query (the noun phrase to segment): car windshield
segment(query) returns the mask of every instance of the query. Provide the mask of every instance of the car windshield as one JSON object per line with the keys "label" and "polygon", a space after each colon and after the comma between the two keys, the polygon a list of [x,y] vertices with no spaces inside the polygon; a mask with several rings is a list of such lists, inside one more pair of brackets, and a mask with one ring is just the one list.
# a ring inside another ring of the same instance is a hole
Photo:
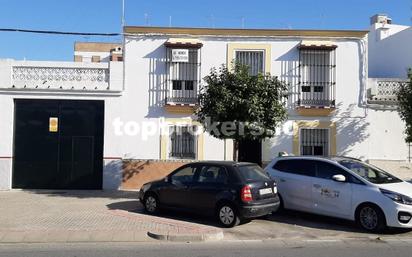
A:
{"label": "car windshield", "polygon": [[239,166],[238,169],[242,177],[247,181],[257,181],[268,180],[270,179],[268,175],[266,173],[260,166],[256,165],[241,165],[243,166]]}
{"label": "car windshield", "polygon": [[390,174],[376,167],[363,163],[359,161],[351,160],[341,160],[343,161],[339,161],[339,163],[353,172],[372,183],[377,184],[398,183],[403,181]]}

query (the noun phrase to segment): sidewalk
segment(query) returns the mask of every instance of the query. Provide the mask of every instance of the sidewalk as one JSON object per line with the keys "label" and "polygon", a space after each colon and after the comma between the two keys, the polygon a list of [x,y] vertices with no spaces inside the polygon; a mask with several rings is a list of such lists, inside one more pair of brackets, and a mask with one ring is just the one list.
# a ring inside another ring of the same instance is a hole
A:
{"label": "sidewalk", "polygon": [[115,242],[157,242],[161,240],[187,242],[219,240],[223,238],[224,242],[234,241],[239,242],[246,241],[279,240],[287,244],[307,241],[326,242],[340,240],[396,240],[412,240],[412,232],[408,230],[391,230],[383,235],[368,234],[358,228],[353,222],[321,216],[290,211],[279,212],[268,218],[260,218],[230,229],[221,229],[213,218],[206,218],[196,215],[168,212],[164,212],[157,216],[146,215],[136,197],[137,192],[69,191],[36,191],[0,191],[0,243],[42,243]]}
{"label": "sidewalk", "polygon": [[146,215],[138,201],[135,192],[72,191],[37,191],[16,191],[0,192],[0,243],[65,242],[147,242],[156,240],[149,237],[148,232],[153,237],[175,241],[188,240],[192,241],[215,240],[223,238],[223,233],[219,228],[160,217]]}

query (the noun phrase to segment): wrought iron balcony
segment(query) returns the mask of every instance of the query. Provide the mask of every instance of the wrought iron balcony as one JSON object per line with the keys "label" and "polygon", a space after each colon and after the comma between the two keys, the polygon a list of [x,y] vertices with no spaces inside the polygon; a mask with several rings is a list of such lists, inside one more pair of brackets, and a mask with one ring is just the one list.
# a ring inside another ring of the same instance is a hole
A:
{"label": "wrought iron balcony", "polygon": [[380,105],[389,106],[397,104],[397,92],[400,86],[409,82],[403,79],[389,78],[370,78],[369,81],[367,93],[367,103],[371,105]]}
{"label": "wrought iron balcony", "polygon": [[335,82],[319,82],[313,83],[309,82],[305,82],[298,85],[297,92],[298,99],[297,100],[297,107],[309,107],[320,108],[318,107],[325,108],[323,107],[331,108],[335,107]]}
{"label": "wrought iron balcony", "polygon": [[198,90],[197,81],[191,81],[187,80],[185,81],[179,80],[175,80],[170,83],[171,87],[167,90],[166,101],[166,105],[197,105],[198,103]]}

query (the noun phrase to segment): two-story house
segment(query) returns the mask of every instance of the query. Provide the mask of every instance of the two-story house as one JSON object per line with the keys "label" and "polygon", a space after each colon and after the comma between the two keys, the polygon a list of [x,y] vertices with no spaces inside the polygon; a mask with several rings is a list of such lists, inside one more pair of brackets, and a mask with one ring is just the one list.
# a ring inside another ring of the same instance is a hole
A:
{"label": "two-story house", "polygon": [[287,106],[289,113],[289,120],[280,127],[276,136],[263,142],[262,147],[262,161],[268,162],[282,151],[299,155],[331,155],[342,154],[357,157],[366,157],[370,149],[367,142],[368,132],[367,110],[364,102],[367,80],[367,31],[319,30],[284,30],[177,28],[149,27],[125,27],[125,87],[128,97],[135,99],[135,104],[129,108],[138,114],[134,117],[140,124],[147,121],[162,122],[163,127],[144,140],[132,136],[124,135],[123,152],[131,153],[131,158],[162,160],[163,163],[171,163],[179,159],[202,160],[228,160],[232,158],[233,145],[229,140],[218,140],[207,134],[193,135],[184,132],[201,127],[193,113],[198,103],[197,96],[200,88],[203,83],[202,78],[207,75],[212,68],[224,64],[230,66],[234,60],[250,66],[251,74],[262,72],[278,76],[289,85],[289,98]]}

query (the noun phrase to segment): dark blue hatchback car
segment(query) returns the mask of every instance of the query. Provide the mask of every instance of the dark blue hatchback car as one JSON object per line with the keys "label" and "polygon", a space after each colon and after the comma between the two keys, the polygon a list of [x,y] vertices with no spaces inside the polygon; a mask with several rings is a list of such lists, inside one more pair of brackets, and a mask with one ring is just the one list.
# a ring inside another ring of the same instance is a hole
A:
{"label": "dark blue hatchback car", "polygon": [[279,201],[276,184],[258,165],[250,163],[226,162],[194,162],[183,166],[177,169],[165,178],[161,180],[148,183],[142,186],[139,198],[148,213],[154,213],[161,209],[180,209],[192,212],[211,215],[215,215],[220,223],[225,227],[232,227],[238,225],[241,220],[249,219],[267,215],[276,211],[279,207]]}

